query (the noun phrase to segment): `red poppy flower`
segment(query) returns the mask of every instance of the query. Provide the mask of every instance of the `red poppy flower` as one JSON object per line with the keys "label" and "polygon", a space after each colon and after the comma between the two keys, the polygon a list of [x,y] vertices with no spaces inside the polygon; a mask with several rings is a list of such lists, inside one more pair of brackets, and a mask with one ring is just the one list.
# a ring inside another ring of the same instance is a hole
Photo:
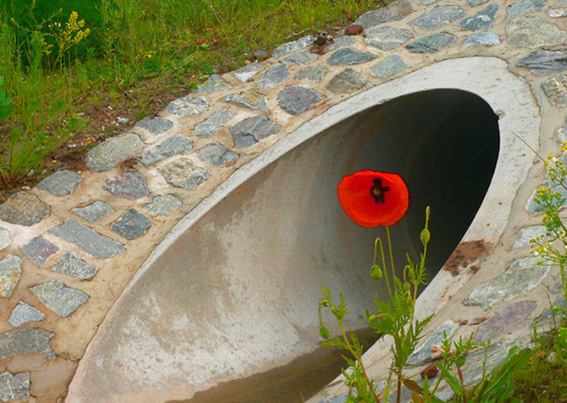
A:
{"label": "red poppy flower", "polygon": [[364,170],[343,178],[337,188],[339,200],[346,213],[354,222],[363,227],[370,228],[382,225],[386,226],[393,225],[401,219],[407,210],[409,202],[409,195],[407,187],[401,177],[396,174]]}

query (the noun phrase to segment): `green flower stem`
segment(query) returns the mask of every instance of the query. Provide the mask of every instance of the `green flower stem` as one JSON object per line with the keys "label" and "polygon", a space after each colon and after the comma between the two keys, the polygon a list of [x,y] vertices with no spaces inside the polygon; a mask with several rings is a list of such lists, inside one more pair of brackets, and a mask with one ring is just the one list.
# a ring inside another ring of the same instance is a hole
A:
{"label": "green flower stem", "polygon": [[[392,250],[392,246],[391,237],[390,233],[389,226],[386,226],[388,242],[389,253],[390,257],[390,261],[392,269],[393,281],[396,279],[395,268]],[[384,271],[386,271],[386,268],[384,268]]]}
{"label": "green flower stem", "polygon": [[378,243],[380,244],[380,248],[382,261],[383,272],[384,274],[390,300],[393,300],[393,295],[391,289],[389,280],[388,275],[388,271],[386,265],[385,257],[382,239],[378,237],[375,241],[374,254],[374,264],[376,264],[377,250]]}

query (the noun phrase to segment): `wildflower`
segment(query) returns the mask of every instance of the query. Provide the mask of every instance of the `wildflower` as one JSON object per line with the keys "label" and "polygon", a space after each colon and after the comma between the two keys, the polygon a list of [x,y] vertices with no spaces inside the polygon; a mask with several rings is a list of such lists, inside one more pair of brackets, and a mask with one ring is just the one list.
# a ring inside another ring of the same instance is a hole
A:
{"label": "wildflower", "polygon": [[354,222],[363,227],[370,228],[382,225],[386,226],[393,225],[401,219],[407,210],[409,202],[409,195],[407,187],[401,177],[396,174],[364,170],[343,178],[337,188],[339,200],[345,212]]}

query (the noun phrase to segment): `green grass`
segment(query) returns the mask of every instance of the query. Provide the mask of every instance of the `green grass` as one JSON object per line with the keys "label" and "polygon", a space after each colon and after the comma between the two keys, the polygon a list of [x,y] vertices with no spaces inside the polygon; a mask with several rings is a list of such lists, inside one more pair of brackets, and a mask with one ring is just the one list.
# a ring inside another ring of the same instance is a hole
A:
{"label": "green grass", "polygon": [[129,111],[133,120],[154,113],[164,106],[160,99],[184,93],[205,76],[215,72],[225,72],[239,67],[258,50],[270,50],[279,44],[326,27],[342,26],[362,13],[383,4],[381,0],[60,0],[8,0],[0,5],[0,72],[8,98],[13,99],[10,115],[0,122],[0,183],[4,189],[20,186],[32,168],[40,178],[43,159],[71,138],[77,138],[93,131],[112,134],[112,130],[94,124],[103,109],[108,107]]}

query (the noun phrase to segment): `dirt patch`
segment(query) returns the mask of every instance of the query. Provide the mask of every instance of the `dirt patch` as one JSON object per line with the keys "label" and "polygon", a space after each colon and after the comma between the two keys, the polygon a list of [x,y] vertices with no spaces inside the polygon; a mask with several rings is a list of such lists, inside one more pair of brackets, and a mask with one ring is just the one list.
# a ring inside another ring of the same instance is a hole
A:
{"label": "dirt patch", "polygon": [[477,241],[472,241],[460,243],[447,261],[443,268],[443,270],[449,271],[453,276],[457,276],[461,270],[470,266],[473,271],[479,270],[479,267],[474,264],[487,255],[489,248],[482,239]]}

